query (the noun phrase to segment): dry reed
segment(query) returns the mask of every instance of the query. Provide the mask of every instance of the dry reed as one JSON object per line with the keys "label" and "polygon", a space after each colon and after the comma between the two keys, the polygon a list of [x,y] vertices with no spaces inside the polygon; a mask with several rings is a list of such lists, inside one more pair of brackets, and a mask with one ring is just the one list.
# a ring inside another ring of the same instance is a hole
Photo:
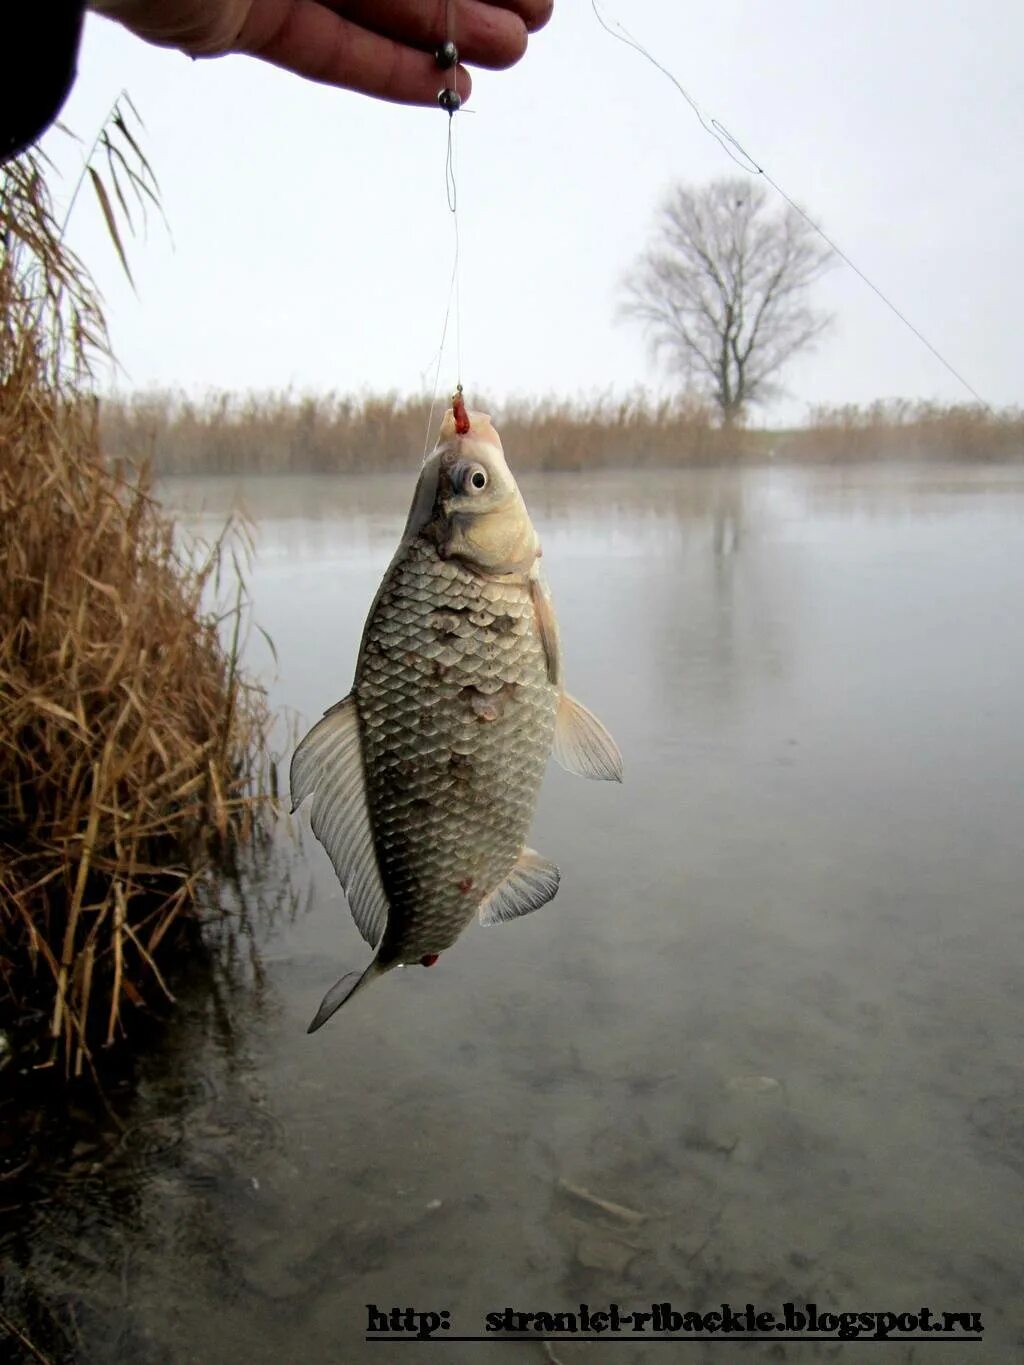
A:
{"label": "dry reed", "polygon": [[813,408],[806,427],[780,434],[774,442],[774,457],[781,460],[824,462],[869,462],[887,460],[930,461],[1018,461],[1024,458],[1024,411],[1013,408],[994,410],[974,405],[946,405],[897,399],[862,405]]}
{"label": "dry reed", "polygon": [[[472,395],[472,405],[493,413],[517,469],[580,470],[609,467],[665,467],[709,465],[773,459],[784,461],[869,461],[882,459],[1013,460],[1024,458],[1024,413],[901,401],[814,409],[804,427],[780,432],[751,429],[722,430],[709,407],[689,399],[657,400],[640,391],[619,399],[607,394],[587,399],[519,398],[495,405],[484,395]],[[423,445],[430,404],[423,396],[374,395],[212,394],[198,400],[167,391],[108,398],[101,405],[101,423],[106,450],[123,458],[149,458],[158,474],[215,475],[329,473],[405,470]]]}
{"label": "dry reed", "polygon": [[204,595],[219,566],[219,546],[195,566],[176,547],[174,529],[147,492],[146,479],[109,466],[101,455],[96,405],[89,393],[89,361],[105,343],[103,319],[87,273],[64,246],[51,209],[41,157],[32,153],[0,170],[0,1025],[41,1063],[59,1063],[73,1076],[93,1067],[94,1048],[123,1038],[131,1008],[170,995],[161,966],[175,924],[192,909],[202,880],[237,840],[252,834],[265,781],[262,756],[269,718],[264,697],[239,671],[236,640],[226,649]]}
{"label": "dry reed", "polygon": [[[150,459],[157,474],[334,473],[405,470],[423,447],[430,408],[429,397],[388,394],[300,396],[287,392],[235,396],[216,392],[199,401],[171,392],[151,392],[104,400],[100,413],[105,447],[112,455]],[[495,405],[486,394],[469,394],[471,405],[493,414],[517,469],[577,470],[613,466],[709,464],[744,456],[745,434],[717,429],[709,408],[685,399],[657,401],[638,391],[623,398],[601,395],[588,399],[514,399]],[[440,419],[440,403],[434,417],[434,432]]]}

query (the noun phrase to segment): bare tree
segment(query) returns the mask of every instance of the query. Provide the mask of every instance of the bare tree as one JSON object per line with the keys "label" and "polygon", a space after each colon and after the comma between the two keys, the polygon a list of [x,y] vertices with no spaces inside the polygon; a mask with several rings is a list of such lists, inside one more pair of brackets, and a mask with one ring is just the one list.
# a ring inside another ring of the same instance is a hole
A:
{"label": "bare tree", "polygon": [[778,377],[785,363],[816,340],[832,318],[809,307],[808,288],[826,269],[831,253],[797,211],[769,212],[767,191],[757,183],[725,178],[701,188],[677,187],[660,208],[653,244],[640,256],[624,282],[621,314],[643,324],[655,352],[666,355],[688,383],[712,396],[727,427],[741,420],[748,405],[765,401],[779,391]]}

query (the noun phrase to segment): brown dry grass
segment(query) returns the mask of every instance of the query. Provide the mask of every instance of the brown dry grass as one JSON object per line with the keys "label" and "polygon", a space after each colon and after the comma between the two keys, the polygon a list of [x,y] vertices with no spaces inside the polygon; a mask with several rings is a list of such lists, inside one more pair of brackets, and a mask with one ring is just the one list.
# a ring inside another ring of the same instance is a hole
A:
{"label": "brown dry grass", "polygon": [[176,922],[193,908],[199,885],[224,851],[254,832],[264,783],[262,757],[269,718],[263,694],[245,681],[237,662],[239,591],[233,644],[225,648],[203,595],[219,565],[219,546],[196,567],[176,547],[174,529],[147,493],[145,480],[108,465],[101,455],[95,402],[88,396],[89,362],[105,341],[102,316],[82,264],[63,247],[47,194],[42,160],[31,154],[0,172],[0,1027],[45,1046],[42,1058],[75,1075],[92,1066],[94,1049],[122,1038],[131,1007],[168,993],[160,963]]}
{"label": "brown dry grass", "polygon": [[[1024,459],[1024,413],[1016,409],[1000,411],[902,401],[815,409],[805,427],[781,432],[754,429],[723,431],[710,409],[694,401],[657,401],[640,391],[621,399],[605,395],[589,399],[521,398],[495,405],[484,395],[470,395],[472,405],[493,414],[516,469],[577,470],[611,467],[664,467],[727,464],[771,458],[782,461],[859,462],[883,459],[1014,460]],[[120,457],[149,459],[158,473],[180,475],[336,473],[405,470],[423,446],[430,406],[428,398],[379,395],[211,394],[199,401],[172,392],[151,392],[104,400],[100,415],[106,449]]]}
{"label": "brown dry grass", "polygon": [[[199,402],[174,393],[156,392],[103,401],[101,415],[104,445],[111,454],[131,458],[147,457],[158,474],[335,473],[405,470],[424,447],[430,399],[389,394],[298,396],[287,392],[238,396],[215,392]],[[493,414],[516,469],[577,469],[647,465],[707,464],[743,457],[745,434],[718,430],[709,409],[685,400],[657,402],[638,392],[622,398],[600,396],[587,400],[519,398],[496,405],[484,394],[468,394],[471,406]],[[443,405],[438,401],[431,434],[435,436]]]}
{"label": "brown dry grass", "polygon": [[774,456],[781,460],[806,460],[818,462],[867,462],[885,460],[984,461],[1018,461],[1024,458],[1024,411],[1013,408],[993,410],[974,405],[943,405],[905,400],[888,400],[862,406],[821,407],[812,411],[807,428],[781,433],[774,444]]}

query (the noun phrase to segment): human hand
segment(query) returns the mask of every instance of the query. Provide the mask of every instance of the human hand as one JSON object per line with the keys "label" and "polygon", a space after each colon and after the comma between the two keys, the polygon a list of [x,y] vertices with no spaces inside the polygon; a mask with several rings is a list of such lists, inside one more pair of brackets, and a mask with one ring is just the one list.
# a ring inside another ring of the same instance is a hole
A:
{"label": "human hand", "polygon": [[[433,104],[444,81],[432,54],[445,39],[454,37],[460,56],[455,85],[464,101],[471,89],[471,80],[461,61],[497,69],[512,65],[525,53],[528,34],[542,27],[551,16],[552,0],[398,0],[89,0],[91,9],[117,20],[146,41],[179,49],[195,58],[246,53],[311,79],[399,103]],[[446,31],[450,9],[452,32]]]}

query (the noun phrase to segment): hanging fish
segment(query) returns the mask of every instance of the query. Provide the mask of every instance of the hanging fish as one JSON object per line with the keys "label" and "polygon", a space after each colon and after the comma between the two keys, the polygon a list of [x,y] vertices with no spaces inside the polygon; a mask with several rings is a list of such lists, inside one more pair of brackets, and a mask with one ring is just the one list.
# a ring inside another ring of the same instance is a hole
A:
{"label": "hanging fish", "polygon": [[445,416],[435,450],[425,459],[404,534],[373,602],[361,641],[353,688],[301,741],[290,764],[293,810],[312,795],[311,827],[330,856],[361,934],[378,951],[365,971],[344,977],[328,992],[308,1030],[313,1032],[362,987],[397,965],[432,965],[477,915],[485,926],[511,920],[543,906],[558,891],[559,871],[555,864],[524,845],[549,753],[570,771],[591,778],[622,780],[620,751],[599,721],[564,690],[557,624],[539,564],[540,544],[489,417],[466,411],[459,393]]}

